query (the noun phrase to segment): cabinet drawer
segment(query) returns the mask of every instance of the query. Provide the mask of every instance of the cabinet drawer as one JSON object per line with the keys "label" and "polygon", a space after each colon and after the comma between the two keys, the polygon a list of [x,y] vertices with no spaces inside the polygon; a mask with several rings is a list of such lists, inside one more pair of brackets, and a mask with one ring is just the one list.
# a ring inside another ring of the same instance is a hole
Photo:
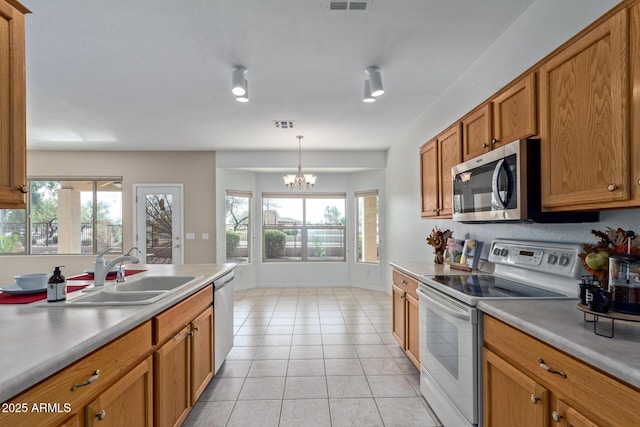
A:
{"label": "cabinet drawer", "polygon": [[172,337],[181,329],[189,323],[213,303],[213,292],[212,285],[209,285],[183,301],[158,315],[153,320],[153,344],[156,345],[160,344]]}
{"label": "cabinet drawer", "polygon": [[[0,425],[23,426],[49,425],[63,422],[71,413],[77,411],[117,379],[123,375],[137,362],[150,352],[151,344],[151,322],[147,322],[52,376],[28,390],[8,401],[9,403],[24,404],[28,405],[27,413],[0,413]],[[41,412],[32,410],[34,403],[38,409],[41,404],[50,406]],[[90,377],[93,381],[85,385],[80,385],[89,381]],[[99,370],[98,376],[93,375]]]}
{"label": "cabinet drawer", "polygon": [[418,299],[417,293],[418,281],[415,279],[407,275],[396,270],[393,270],[393,283],[400,288],[411,295],[416,299]]}
{"label": "cabinet drawer", "polygon": [[[640,391],[621,382],[564,353],[524,333],[489,316],[484,315],[484,344],[495,352],[501,354],[530,375],[536,378],[544,385],[552,390],[556,396],[564,400],[584,413],[593,414],[593,417],[607,417],[600,421],[605,424],[620,425],[630,425],[631,420],[637,422],[637,409],[640,405]],[[547,366],[559,373],[548,372],[541,366],[540,359]]]}

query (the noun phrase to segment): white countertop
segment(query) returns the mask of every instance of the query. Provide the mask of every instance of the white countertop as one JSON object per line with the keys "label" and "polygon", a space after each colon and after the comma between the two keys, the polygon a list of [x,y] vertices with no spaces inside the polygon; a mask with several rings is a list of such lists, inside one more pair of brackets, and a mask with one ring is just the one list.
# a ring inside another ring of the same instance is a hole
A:
{"label": "white countertop", "polygon": [[[502,300],[480,300],[477,306],[480,310],[524,332],[633,386],[640,388],[640,323],[615,320],[614,338],[601,337],[595,334],[593,323],[585,323],[583,313],[576,308],[578,300],[533,300],[500,299]],[[431,263],[403,262],[392,262],[392,267],[417,279],[422,275],[430,275],[443,274],[456,275],[465,273],[448,267]],[[609,332],[610,320],[601,317],[598,331],[605,334]],[[486,269],[491,269],[487,264]]]}
{"label": "white countertop", "polygon": [[[482,311],[518,329],[627,383],[640,389],[640,323],[615,320],[614,338],[600,337],[594,333],[594,325],[584,321],[583,313],[576,308],[577,300],[505,300],[481,300],[476,307]],[[598,330],[605,333],[609,332],[610,319],[601,318]]]}
{"label": "white countertop", "polygon": [[[188,264],[186,265],[136,265],[136,269],[146,269],[147,271],[129,277],[128,282],[147,276],[161,276],[183,275],[199,277],[193,283],[152,304],[135,306],[104,307],[37,307],[38,303],[14,305],[0,304],[0,402],[3,402],[104,345],[187,297],[233,269],[235,264]],[[82,285],[83,281],[70,281],[68,285]]]}

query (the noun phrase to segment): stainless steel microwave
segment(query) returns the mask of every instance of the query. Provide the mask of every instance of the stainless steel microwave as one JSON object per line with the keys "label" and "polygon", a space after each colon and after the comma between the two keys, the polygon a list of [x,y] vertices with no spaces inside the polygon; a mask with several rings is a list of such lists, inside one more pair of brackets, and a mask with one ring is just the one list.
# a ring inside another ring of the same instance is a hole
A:
{"label": "stainless steel microwave", "polygon": [[515,141],[495,149],[483,155],[452,167],[453,220],[463,222],[504,222],[509,221],[532,222],[592,222],[598,220],[598,212],[542,212],[540,192],[541,183],[540,176],[540,149],[539,140],[529,139]]}

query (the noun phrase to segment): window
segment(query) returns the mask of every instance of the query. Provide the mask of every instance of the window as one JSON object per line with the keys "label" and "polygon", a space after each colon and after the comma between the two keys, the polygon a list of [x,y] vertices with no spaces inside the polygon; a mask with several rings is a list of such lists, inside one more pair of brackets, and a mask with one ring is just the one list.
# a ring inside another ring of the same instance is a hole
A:
{"label": "window", "polygon": [[285,194],[263,194],[263,261],[346,261],[345,252],[345,213],[346,197],[344,193],[339,194],[319,194],[296,196]]}
{"label": "window", "polygon": [[101,252],[108,248],[115,252],[122,252],[122,179],[48,179],[41,178],[29,180],[30,189],[27,210],[0,210],[0,253],[61,254],[92,254]]}
{"label": "window", "polygon": [[356,202],[357,232],[356,230],[357,242],[356,261],[367,263],[379,263],[379,226],[378,205],[379,199],[377,190],[365,192],[356,192]]}
{"label": "window", "polygon": [[250,209],[251,193],[227,190],[225,202],[226,212],[225,216],[226,234],[226,258],[227,262],[240,263],[249,263],[251,250],[250,241]]}

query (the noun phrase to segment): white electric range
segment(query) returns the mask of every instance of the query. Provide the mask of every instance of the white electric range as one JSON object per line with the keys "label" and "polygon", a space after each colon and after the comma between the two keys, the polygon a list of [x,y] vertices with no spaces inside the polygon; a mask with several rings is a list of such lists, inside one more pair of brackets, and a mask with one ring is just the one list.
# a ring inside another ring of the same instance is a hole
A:
{"label": "white electric range", "polygon": [[481,316],[476,307],[478,300],[510,298],[558,299],[577,298],[579,278],[583,271],[581,261],[578,256],[582,246],[575,244],[497,239],[492,242],[488,260],[496,266],[493,274],[458,275],[452,269],[449,275],[421,276],[418,290],[419,298],[420,333],[421,390],[430,405],[445,426],[476,426],[482,424],[481,361],[482,337]]}

